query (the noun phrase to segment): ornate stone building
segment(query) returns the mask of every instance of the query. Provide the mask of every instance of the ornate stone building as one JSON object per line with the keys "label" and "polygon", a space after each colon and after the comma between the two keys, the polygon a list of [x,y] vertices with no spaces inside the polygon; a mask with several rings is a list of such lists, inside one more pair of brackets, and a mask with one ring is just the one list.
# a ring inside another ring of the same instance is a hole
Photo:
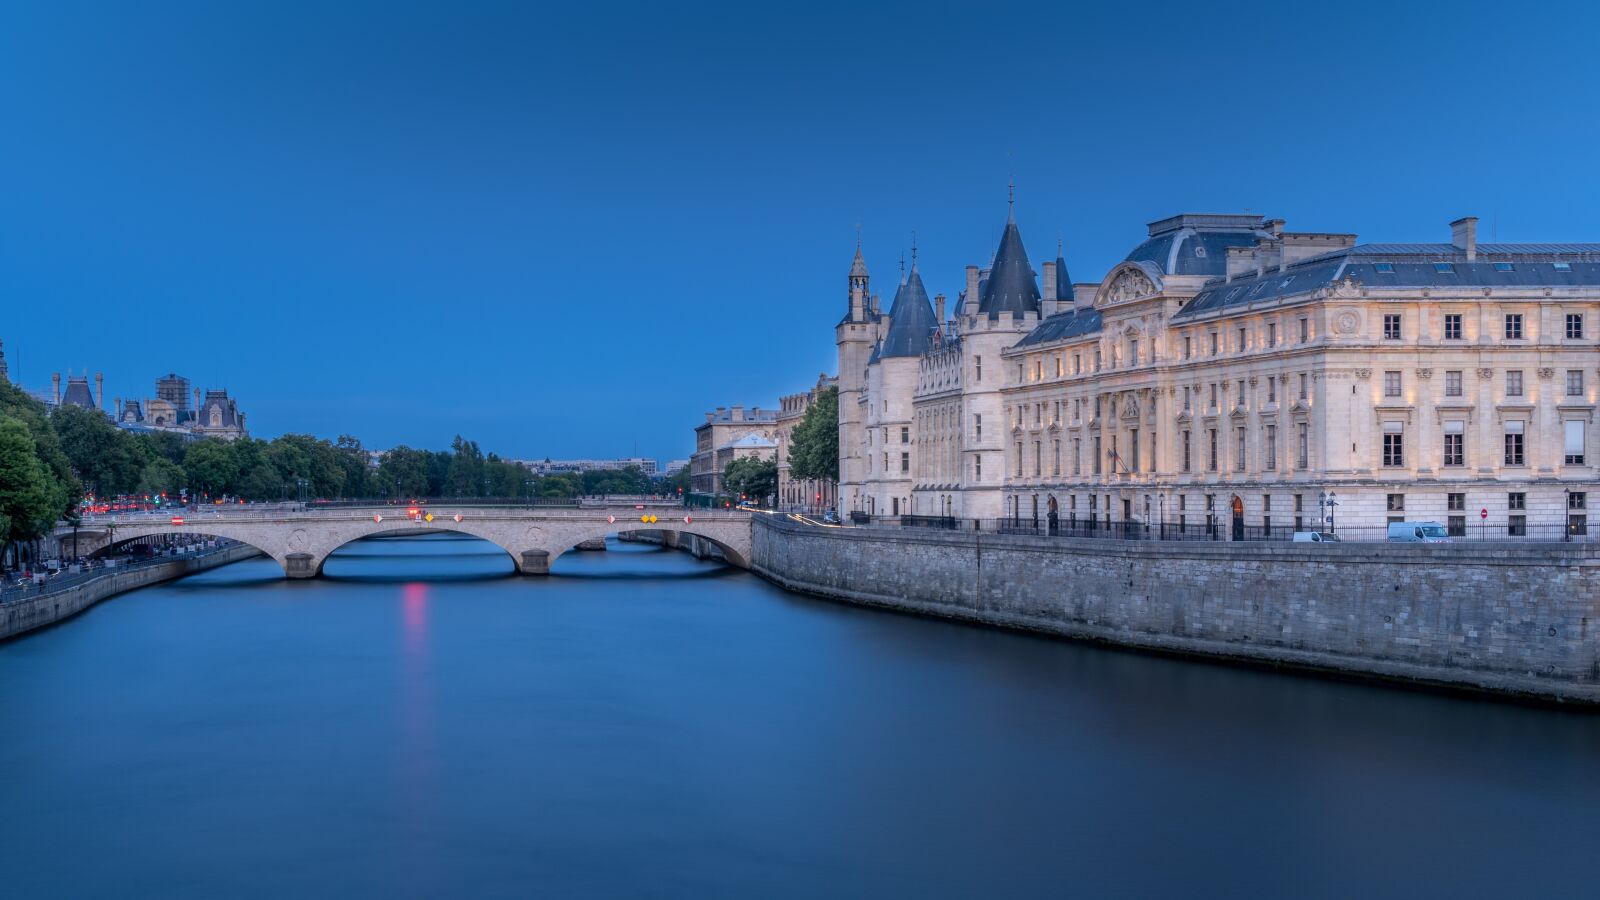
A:
{"label": "ornate stone building", "polygon": [[1181,215],[1150,224],[1147,238],[1098,283],[1072,285],[1061,257],[1045,266],[1041,292],[1013,219],[989,268],[970,267],[953,316],[891,339],[901,302],[924,293],[915,269],[887,316],[870,299],[860,250],[850,278],[850,308],[838,328],[841,399],[841,495],[848,511],[977,519],[1003,518],[1076,527],[1213,529],[1223,539],[1325,527],[1328,493],[1339,530],[1380,534],[1387,520],[1434,520],[1470,537],[1585,529],[1588,488],[1595,480],[1593,433],[1600,299],[1600,244],[1479,244],[1471,217],[1452,223],[1449,243],[1358,244],[1353,234],[1285,232],[1282,221],[1235,215]]}
{"label": "ornate stone building", "polygon": [[695,493],[716,494],[721,490],[721,476],[727,465],[737,458],[752,456],[763,459],[774,459],[777,451],[776,436],[776,411],[735,406],[730,408],[722,407],[706,414],[705,421],[695,427],[696,450],[690,459],[691,489]]}
{"label": "ornate stone building", "polygon": [[777,469],[778,503],[783,507],[817,509],[837,508],[837,486],[834,482],[808,479],[798,481],[791,478],[789,456],[793,432],[822,392],[837,387],[838,379],[820,373],[816,385],[809,390],[781,397],[776,419]]}

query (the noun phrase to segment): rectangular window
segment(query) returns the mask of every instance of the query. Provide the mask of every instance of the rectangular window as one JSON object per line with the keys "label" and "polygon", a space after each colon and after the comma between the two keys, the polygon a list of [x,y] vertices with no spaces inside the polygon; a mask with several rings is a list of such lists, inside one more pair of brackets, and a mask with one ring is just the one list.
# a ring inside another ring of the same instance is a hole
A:
{"label": "rectangular window", "polygon": [[1296,427],[1297,435],[1297,469],[1304,470],[1309,468],[1309,454],[1308,423],[1297,423]]}
{"label": "rectangular window", "polygon": [[1506,372],[1505,391],[1507,397],[1519,397],[1523,395],[1523,373],[1519,370],[1511,370]]}
{"label": "rectangular window", "polygon": [[1276,376],[1267,376],[1267,384],[1268,392],[1267,403],[1277,403],[1276,388]]}
{"label": "rectangular window", "polygon": [[1389,512],[1404,512],[1405,508],[1405,494],[1386,494],[1386,510]]}
{"label": "rectangular window", "polygon": [[1307,375],[1302,373],[1298,375],[1298,396],[1300,400],[1308,400],[1308,380]]}
{"label": "rectangular window", "polygon": [[1306,343],[1309,339],[1309,320],[1305,317],[1298,318],[1299,340],[1300,343]]}
{"label": "rectangular window", "polygon": [[983,480],[982,461],[981,453],[974,456],[974,482],[980,482]]}
{"label": "rectangular window", "polygon": [[1058,439],[1054,441],[1053,450],[1053,476],[1059,476],[1062,474],[1061,465],[1061,441]]}
{"label": "rectangular window", "polygon": [[1073,357],[1073,371],[1074,375],[1081,374],[1082,370],[1081,361],[1081,354],[1075,353]]}
{"label": "rectangular window", "polygon": [[1098,475],[1102,474],[1101,438],[1097,436],[1092,439],[1092,470],[1093,474]]}
{"label": "rectangular window", "polygon": [[1236,448],[1235,471],[1244,472],[1247,467],[1247,449],[1246,445],[1247,437],[1246,427],[1241,427],[1236,428]]}
{"label": "rectangular window", "polygon": [[1508,515],[1507,532],[1509,536],[1518,537],[1526,536],[1526,515]]}
{"label": "rectangular window", "polygon": [[1382,465],[1386,467],[1401,467],[1405,466],[1404,457],[1404,441],[1403,424],[1396,422],[1385,422],[1382,446]]}
{"label": "rectangular window", "polygon": [[1570,420],[1563,423],[1564,429],[1564,463],[1568,465],[1585,465],[1585,453],[1586,431],[1584,422]]}
{"label": "rectangular window", "polygon": [[1023,446],[1021,442],[1015,443],[1015,475],[1020,478],[1023,474]]}
{"label": "rectangular window", "polygon": [[1269,322],[1267,325],[1267,347],[1275,347],[1277,344],[1277,326],[1275,322]]}
{"label": "rectangular window", "polygon": [[1393,340],[1397,341],[1402,339],[1401,326],[1401,316],[1398,314],[1385,314],[1383,317],[1383,336],[1385,340]]}
{"label": "rectangular window", "polygon": [[1058,354],[1055,358],[1055,374],[1058,379],[1064,376],[1064,361],[1062,356]]}
{"label": "rectangular window", "polygon": [[1181,443],[1182,452],[1181,463],[1182,467],[1181,471],[1188,474],[1191,470],[1191,461],[1192,447],[1191,432],[1187,430],[1182,432]]}
{"label": "rectangular window", "polygon": [[1506,314],[1504,318],[1504,338],[1508,340],[1521,340],[1523,337],[1523,318],[1522,314]]}
{"label": "rectangular window", "polygon": [[982,418],[981,414],[974,414],[975,436],[975,440],[981,442],[982,438]]}
{"label": "rectangular window", "polygon": [[1276,425],[1266,425],[1264,439],[1265,469],[1271,471],[1276,470]]}
{"label": "rectangular window", "polygon": [[1238,330],[1238,340],[1237,349],[1241,352],[1247,349],[1247,329],[1241,326]]}
{"label": "rectangular window", "polygon": [[1447,517],[1447,535],[1453,537],[1466,537],[1466,517],[1463,515],[1451,515]]}
{"label": "rectangular window", "polygon": [[1384,397],[1400,397],[1402,392],[1401,389],[1401,372],[1392,370],[1384,372]]}
{"label": "rectangular window", "polygon": [[1445,421],[1444,426],[1444,446],[1442,465],[1449,467],[1458,467],[1464,465],[1464,421]]}
{"label": "rectangular window", "polygon": [[1189,359],[1192,355],[1192,338],[1186,334],[1183,339],[1183,359]]}
{"label": "rectangular window", "polygon": [[981,382],[982,376],[982,360],[981,356],[974,356],[975,370],[975,382]]}
{"label": "rectangular window", "polygon": [[1567,506],[1569,510],[1577,510],[1586,509],[1586,492],[1569,492],[1567,496]]}
{"label": "rectangular window", "polygon": [[1465,493],[1449,493],[1447,496],[1447,510],[1452,511],[1465,511]]}
{"label": "rectangular window", "polygon": [[1570,314],[1565,315],[1565,330],[1566,338],[1570,340],[1578,340],[1583,338],[1583,314]]}
{"label": "rectangular window", "polygon": [[1183,405],[1182,409],[1185,411],[1191,411],[1191,396],[1192,392],[1190,386],[1185,385],[1183,389]]}
{"label": "rectangular window", "polygon": [[1462,315],[1458,313],[1448,313],[1444,315],[1444,340],[1462,340]]}
{"label": "rectangular window", "polygon": [[1213,357],[1218,354],[1219,340],[1218,332],[1209,332],[1210,349],[1210,353]]}
{"label": "rectangular window", "polygon": [[1208,470],[1214,472],[1218,470],[1218,433],[1217,429],[1208,429],[1209,440],[1208,463]]}
{"label": "rectangular window", "polygon": [[900,429],[900,442],[903,444],[909,444],[909,426],[902,426]]}
{"label": "rectangular window", "polygon": [[1448,397],[1459,397],[1463,396],[1463,372],[1459,370],[1450,370],[1445,372],[1445,395]]}
{"label": "rectangular window", "polygon": [[1131,461],[1129,467],[1130,471],[1136,473],[1140,471],[1140,454],[1139,429],[1130,429]]}
{"label": "rectangular window", "polygon": [[903,451],[900,455],[900,473],[909,473],[910,469],[909,457],[909,453]]}
{"label": "rectangular window", "polygon": [[1033,444],[1034,450],[1034,477],[1039,477],[1042,473],[1042,442],[1036,440]]}
{"label": "rectangular window", "polygon": [[1073,438],[1073,475],[1077,476],[1082,474],[1081,461],[1081,438]]}
{"label": "rectangular window", "polygon": [[1507,503],[1508,510],[1520,511],[1526,509],[1526,494],[1521,492],[1513,492],[1508,494]]}
{"label": "rectangular window", "polygon": [[1584,393],[1584,374],[1582,370],[1568,370],[1566,373],[1566,395],[1570,397],[1581,397]]}
{"label": "rectangular window", "polygon": [[1136,366],[1139,361],[1139,343],[1137,339],[1130,339],[1128,343],[1129,349],[1129,364]]}
{"label": "rectangular window", "polygon": [[1520,466],[1525,465],[1524,423],[1520,421],[1505,422],[1504,443],[1504,465],[1511,466]]}

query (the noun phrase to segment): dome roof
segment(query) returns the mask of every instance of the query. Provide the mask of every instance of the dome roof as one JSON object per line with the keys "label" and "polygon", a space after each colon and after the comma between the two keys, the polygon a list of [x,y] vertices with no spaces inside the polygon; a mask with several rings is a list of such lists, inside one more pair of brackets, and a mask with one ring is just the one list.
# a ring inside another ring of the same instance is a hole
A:
{"label": "dome roof", "polygon": [[1230,215],[1184,214],[1149,224],[1149,238],[1129,253],[1125,260],[1151,263],[1166,275],[1190,275],[1221,276],[1226,274],[1228,247],[1252,246],[1260,239],[1273,237],[1265,228],[1265,222],[1261,217],[1248,215]]}

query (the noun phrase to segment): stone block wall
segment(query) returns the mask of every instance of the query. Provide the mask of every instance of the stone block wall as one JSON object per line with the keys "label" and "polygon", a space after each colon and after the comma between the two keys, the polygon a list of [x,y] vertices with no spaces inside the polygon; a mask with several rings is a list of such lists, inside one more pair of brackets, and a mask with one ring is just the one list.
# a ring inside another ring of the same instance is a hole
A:
{"label": "stone block wall", "polygon": [[1123,542],[873,528],[819,528],[759,515],[754,526],[753,569],[789,589],[859,603],[1141,648],[1346,673],[1586,704],[1600,704],[1600,548],[1583,544],[1323,545],[1231,543]]}

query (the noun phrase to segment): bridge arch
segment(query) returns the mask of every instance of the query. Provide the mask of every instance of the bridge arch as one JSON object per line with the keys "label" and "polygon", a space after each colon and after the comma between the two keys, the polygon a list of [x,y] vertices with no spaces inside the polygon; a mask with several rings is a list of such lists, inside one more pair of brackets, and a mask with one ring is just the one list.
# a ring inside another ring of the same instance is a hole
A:
{"label": "bridge arch", "polygon": [[584,542],[604,538],[609,535],[642,532],[674,532],[680,535],[692,535],[708,542],[720,550],[729,564],[744,569],[750,568],[749,524],[740,529],[737,525],[716,523],[642,523],[634,521],[611,524],[601,523],[584,528],[563,529],[545,546],[550,562]]}

